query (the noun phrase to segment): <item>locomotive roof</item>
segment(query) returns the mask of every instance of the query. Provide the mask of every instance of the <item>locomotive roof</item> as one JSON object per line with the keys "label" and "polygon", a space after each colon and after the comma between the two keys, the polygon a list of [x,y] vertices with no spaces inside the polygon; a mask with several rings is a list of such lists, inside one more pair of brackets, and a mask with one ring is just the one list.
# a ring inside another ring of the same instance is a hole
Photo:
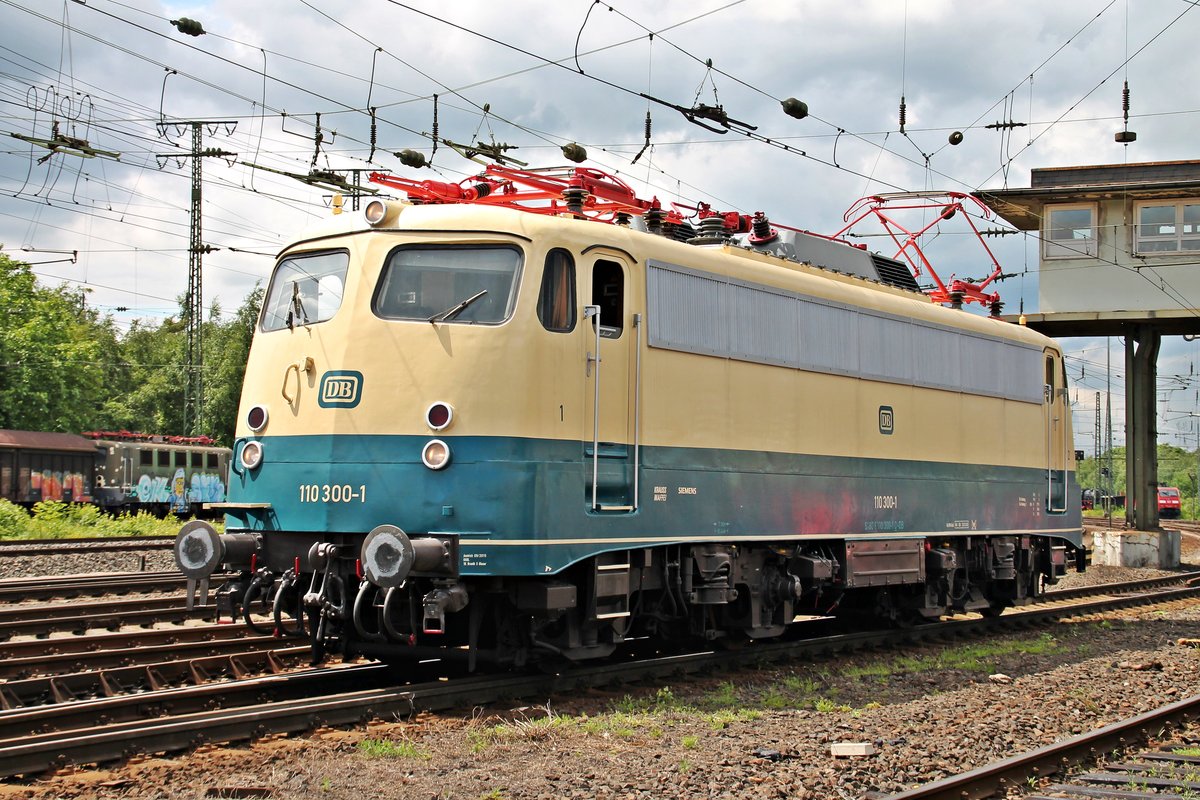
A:
{"label": "locomotive roof", "polygon": [[[819,264],[788,259],[734,242],[696,246],[634,228],[560,216],[535,214],[503,207],[466,204],[413,204],[399,199],[391,202],[400,212],[391,222],[376,228],[366,223],[361,213],[343,213],[327,219],[300,234],[280,251],[281,256],[293,248],[309,246],[337,236],[377,232],[408,232],[488,235],[502,234],[533,242],[550,226],[557,226],[564,239],[577,239],[580,232],[598,228],[588,241],[636,251],[640,257],[672,259],[674,248],[691,248],[706,254],[722,253],[729,260],[720,272],[732,275],[752,264],[810,276],[842,288],[832,292],[851,302],[956,328],[965,328],[1038,346],[1057,346],[1053,340],[1029,328],[964,310],[953,310],[932,301],[929,295]],[[846,290],[858,295],[852,299],[843,295]],[[649,237],[634,243],[630,237]],[[720,263],[706,260],[707,266]]]}
{"label": "locomotive roof", "polygon": [[29,449],[84,452],[91,453],[96,452],[96,443],[78,435],[63,433],[26,431],[6,429],[0,429],[0,449]]}

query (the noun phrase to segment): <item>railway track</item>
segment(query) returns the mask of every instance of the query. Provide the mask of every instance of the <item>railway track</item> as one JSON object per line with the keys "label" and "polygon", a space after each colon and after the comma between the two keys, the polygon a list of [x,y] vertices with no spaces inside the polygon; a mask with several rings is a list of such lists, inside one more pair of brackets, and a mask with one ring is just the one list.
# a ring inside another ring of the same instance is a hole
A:
{"label": "railway track", "polygon": [[0,580],[0,602],[7,603],[35,600],[149,592],[181,591],[187,582],[180,572],[172,571],[158,572],[110,573],[90,575],[56,576],[43,576]]}
{"label": "railway track", "polygon": [[132,537],[96,537],[65,539],[0,539],[0,557],[42,555],[49,553],[69,554],[171,549],[175,536],[134,536]]}
{"label": "railway track", "polygon": [[[1055,798],[1111,798],[1115,800],[1142,800],[1193,797],[1200,791],[1200,757],[1174,754],[1170,747],[1142,753],[1106,764],[1101,770],[1086,771],[1068,777],[1065,773],[1071,766],[1094,761],[1098,754],[1124,751],[1136,742],[1159,737],[1164,730],[1200,717],[1200,696],[1193,696],[1090,732],[891,796],[886,800],[980,800],[1001,795],[1013,797],[1012,789],[1044,781],[1047,776],[1063,776],[1061,780],[1041,786],[1035,792],[1022,795],[1023,800],[1051,800]],[[1175,793],[1190,790],[1188,796]]]}
{"label": "railway track", "polygon": [[82,633],[94,629],[116,630],[126,626],[173,622],[178,623],[193,619],[214,619],[215,606],[197,606],[192,609],[186,607],[184,598],[177,596],[128,598],[47,605],[19,605],[0,608],[0,642],[19,635],[44,637],[56,632]]}
{"label": "railway track", "polygon": [[290,733],[322,724],[349,724],[380,715],[438,710],[629,682],[666,679],[682,675],[917,642],[976,637],[1010,629],[1022,629],[1066,618],[1133,606],[1200,598],[1200,586],[1172,587],[1115,596],[1118,591],[1130,592],[1127,584],[1089,588],[1104,591],[1104,599],[1081,603],[1055,602],[990,619],[960,619],[903,630],[872,631],[754,644],[742,650],[622,659],[571,668],[555,675],[533,674],[478,675],[449,679],[428,670],[445,670],[445,664],[416,666],[403,675],[383,664],[342,665],[254,678],[0,711],[0,776],[40,771],[62,763],[87,763],[121,758],[133,752],[165,752],[187,748],[199,741],[239,741],[273,733]]}

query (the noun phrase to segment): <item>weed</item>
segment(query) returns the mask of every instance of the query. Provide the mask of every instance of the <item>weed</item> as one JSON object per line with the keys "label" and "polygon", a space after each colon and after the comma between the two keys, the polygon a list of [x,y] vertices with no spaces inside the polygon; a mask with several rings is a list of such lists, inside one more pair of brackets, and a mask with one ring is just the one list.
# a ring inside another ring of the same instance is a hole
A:
{"label": "weed", "polygon": [[412,742],[408,741],[399,741],[379,739],[365,739],[360,741],[357,748],[360,753],[369,758],[412,758],[424,760],[430,759],[431,755]]}
{"label": "weed", "polygon": [[838,704],[832,700],[827,698],[818,698],[814,704],[815,710],[822,713],[837,712],[847,712],[851,710],[848,705]]}
{"label": "weed", "polygon": [[764,691],[760,699],[761,704],[766,708],[777,710],[789,707],[791,705],[787,696],[777,689],[772,687]]}
{"label": "weed", "polygon": [[740,700],[733,682],[728,681],[720,683],[717,689],[707,695],[704,701],[705,706],[720,708],[730,708],[740,705]]}
{"label": "weed", "polygon": [[689,760],[685,759],[681,759],[679,763],[679,771],[685,774],[691,771],[693,765]]}
{"label": "weed", "polygon": [[785,677],[783,681],[784,686],[790,691],[807,695],[816,693],[820,685],[818,681],[812,678],[802,678],[793,675]]}
{"label": "weed", "polygon": [[682,746],[686,749],[693,749],[697,747],[698,743],[698,737],[690,735],[682,737]]}

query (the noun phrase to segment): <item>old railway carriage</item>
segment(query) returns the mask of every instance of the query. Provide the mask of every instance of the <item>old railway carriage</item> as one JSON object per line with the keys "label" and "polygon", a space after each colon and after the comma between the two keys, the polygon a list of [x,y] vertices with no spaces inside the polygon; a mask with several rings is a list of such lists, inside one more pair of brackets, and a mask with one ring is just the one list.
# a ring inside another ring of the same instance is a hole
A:
{"label": "old railway carriage", "polygon": [[933,304],[923,295],[878,280],[894,263],[837,242],[796,234],[773,243],[715,229],[688,244],[621,217],[616,224],[471,202],[414,204],[375,200],[364,218],[345,213],[284,249],[271,282],[246,372],[224,536],[197,522],[181,530],[175,553],[186,573],[200,579],[224,562],[244,572],[222,592],[237,607],[270,603],[283,630],[307,630],[318,646],[395,658],[439,652],[518,663],[540,653],[579,659],[603,654],[631,636],[729,641],[778,635],[797,614],[871,613],[893,618],[932,618],[952,609],[991,612],[1031,599],[1083,556],[1062,354],[1053,341],[1022,327]]}

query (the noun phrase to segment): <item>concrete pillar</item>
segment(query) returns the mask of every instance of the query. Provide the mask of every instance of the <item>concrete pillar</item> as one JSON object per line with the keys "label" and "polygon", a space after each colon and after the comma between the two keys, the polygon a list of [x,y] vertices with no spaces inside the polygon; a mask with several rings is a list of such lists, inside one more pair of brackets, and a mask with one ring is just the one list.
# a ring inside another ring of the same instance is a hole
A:
{"label": "concrete pillar", "polygon": [[1126,474],[1127,478],[1126,497],[1127,524],[1138,530],[1155,530],[1159,525],[1157,502],[1157,430],[1156,399],[1156,363],[1161,341],[1161,333],[1153,325],[1135,325],[1126,336],[1126,369],[1127,391],[1126,416]]}

